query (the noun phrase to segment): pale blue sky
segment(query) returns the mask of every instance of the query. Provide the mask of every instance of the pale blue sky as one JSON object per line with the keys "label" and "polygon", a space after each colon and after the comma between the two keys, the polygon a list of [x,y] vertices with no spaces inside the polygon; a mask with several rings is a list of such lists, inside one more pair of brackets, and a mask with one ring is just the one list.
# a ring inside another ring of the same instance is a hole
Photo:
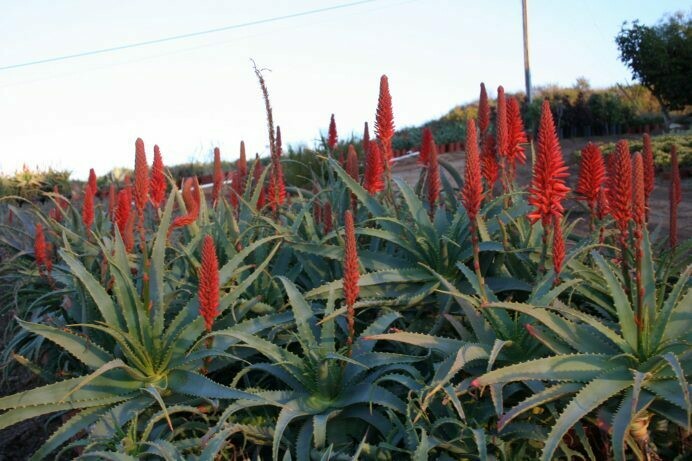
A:
{"label": "pale blue sky", "polygon": [[[361,133],[363,122],[374,120],[380,74],[389,75],[396,126],[417,124],[439,116],[455,105],[476,98],[481,80],[492,90],[502,83],[509,92],[523,89],[523,67],[520,0],[379,0],[342,9],[128,50],[20,68],[0,70],[0,172],[11,173],[25,163],[32,167],[70,169],[76,178],[85,178],[91,166],[101,175],[117,166],[133,166],[135,138],[143,137],[150,161],[154,144],[160,145],[166,164],[209,158],[209,148],[217,144],[228,161],[237,158],[239,141],[244,138],[250,152],[266,153],[266,126],[263,103],[249,58],[272,71],[266,74],[275,120],[281,126],[285,142],[311,144],[328,125],[330,114],[335,113],[340,138]],[[31,61],[275,17],[350,2],[346,0],[239,1],[105,0],[0,0],[0,67]],[[684,0],[591,0],[569,1],[529,0],[531,65],[534,86],[552,83],[570,85],[582,75],[595,87],[630,82],[630,73],[618,60],[614,38],[623,21],[637,19],[652,24],[664,14],[690,7]]]}

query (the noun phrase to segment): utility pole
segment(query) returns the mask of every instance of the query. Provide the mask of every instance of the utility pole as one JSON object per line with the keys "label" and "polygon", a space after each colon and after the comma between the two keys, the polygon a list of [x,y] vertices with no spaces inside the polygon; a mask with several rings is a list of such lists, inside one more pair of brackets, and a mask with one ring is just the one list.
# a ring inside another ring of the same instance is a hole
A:
{"label": "utility pole", "polygon": [[529,61],[528,34],[528,23],[527,0],[522,0],[523,31],[524,62],[525,82],[527,102],[530,103],[532,98],[531,95],[531,79]]}

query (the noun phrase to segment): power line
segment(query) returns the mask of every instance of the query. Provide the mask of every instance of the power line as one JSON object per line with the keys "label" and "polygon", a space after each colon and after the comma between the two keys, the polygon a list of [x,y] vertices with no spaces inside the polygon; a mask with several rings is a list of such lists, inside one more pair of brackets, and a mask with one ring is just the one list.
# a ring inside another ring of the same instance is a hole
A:
{"label": "power line", "polygon": [[16,64],[1,66],[0,71],[54,62],[107,53],[168,42],[221,32],[236,29],[244,28],[257,25],[299,17],[317,14],[329,11],[351,7],[367,3],[371,3],[377,0],[361,0],[358,1],[295,13],[276,17],[268,18],[201,31],[177,35],[123,45],[82,52],[73,54],[53,57]]}

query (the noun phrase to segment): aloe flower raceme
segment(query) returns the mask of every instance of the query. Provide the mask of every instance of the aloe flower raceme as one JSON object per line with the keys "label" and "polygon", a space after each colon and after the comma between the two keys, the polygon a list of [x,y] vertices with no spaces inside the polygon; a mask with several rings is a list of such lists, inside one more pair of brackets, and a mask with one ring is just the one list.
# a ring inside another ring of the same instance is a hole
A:
{"label": "aloe flower raceme", "polygon": [[392,102],[388,83],[388,79],[386,75],[382,75],[380,81],[380,85],[378,103],[376,114],[375,129],[376,136],[382,144],[382,155],[384,159],[384,165],[387,170],[389,169],[389,163],[392,157],[392,152],[391,141],[395,130],[393,118]]}
{"label": "aloe flower raceme", "polygon": [[262,165],[258,155],[256,155],[254,164],[253,165],[253,176],[255,187],[260,187],[260,192],[258,200],[256,205],[257,211],[263,208],[266,202],[266,192],[264,184],[260,183],[264,169],[263,165]]}
{"label": "aloe flower raceme", "polygon": [[215,205],[217,203],[220,196],[224,176],[221,163],[221,155],[219,147],[214,147],[214,159],[213,180],[212,197],[212,201]]}
{"label": "aloe flower raceme", "polygon": [[546,99],[543,103],[538,134],[538,149],[530,191],[529,203],[536,208],[528,216],[532,223],[540,219],[543,223],[543,227],[547,230],[553,218],[561,218],[564,211],[562,201],[569,191],[564,179],[568,176],[567,166],[565,166],[555,128],[549,103]]}
{"label": "aloe flower raceme", "polygon": [[369,131],[368,122],[364,122],[364,130],[362,142],[363,146],[363,151],[364,155],[367,155],[367,152],[369,148],[370,136]]}
{"label": "aloe flower raceme", "polygon": [[490,109],[487,92],[484,83],[480,83],[480,95],[478,109],[478,125],[480,132],[481,139],[484,143],[488,132],[490,121]]}
{"label": "aloe flower raceme", "polygon": [[91,191],[92,195],[96,195],[96,194],[98,190],[97,181],[97,177],[93,168],[91,168],[89,173],[88,180],[88,184],[91,188]]}
{"label": "aloe flower raceme", "polygon": [[49,254],[49,249],[45,237],[43,227],[41,223],[36,224],[34,243],[34,253],[36,264],[40,273],[43,274],[44,268],[47,273],[50,273],[52,269],[52,261]]}
{"label": "aloe flower raceme", "polygon": [[201,260],[201,265],[198,272],[199,284],[198,289],[199,311],[204,320],[206,331],[211,331],[214,320],[218,315],[219,298],[219,273],[218,262],[214,240],[210,235],[206,235],[203,241]]}
{"label": "aloe flower raceme", "polygon": [[626,254],[628,235],[628,228],[631,217],[632,209],[632,166],[629,148],[628,141],[622,140],[617,143],[615,152],[610,155],[607,165],[608,169],[608,201],[611,214],[615,220],[619,233],[619,239],[622,255],[623,272],[627,272],[626,268],[627,264]]}
{"label": "aloe flower raceme", "polygon": [[135,145],[136,149],[135,160],[135,168],[134,172],[135,176],[134,193],[134,198],[135,204],[138,214],[142,214],[148,200],[149,178],[148,166],[145,151],[144,144],[141,138],[137,138]]}
{"label": "aloe flower raceme", "polygon": [[228,177],[231,183],[230,198],[230,202],[231,206],[235,209],[238,207],[240,198],[243,194],[244,184],[240,170],[238,170],[229,172]]}
{"label": "aloe flower raceme", "polygon": [[248,169],[246,155],[246,151],[244,141],[241,141],[240,146],[240,152],[239,159],[237,163],[237,169],[239,176],[241,184],[241,193],[244,193],[244,189],[246,178],[247,180]]}
{"label": "aloe flower raceme", "polygon": [[281,162],[277,160],[273,162],[267,193],[269,197],[269,203],[272,211],[276,211],[286,200],[286,193],[285,184]]}
{"label": "aloe flower raceme", "polygon": [[150,199],[153,205],[158,209],[162,205],[166,197],[166,189],[167,189],[164,166],[160,149],[158,145],[154,145],[154,158],[150,174],[149,193]]}
{"label": "aloe flower raceme", "polygon": [[422,134],[421,143],[418,160],[418,163],[424,166],[428,166],[431,150],[435,147],[435,143],[434,138],[431,129],[427,127],[422,129]]}
{"label": "aloe flower raceme", "polygon": [[197,221],[201,204],[199,185],[196,179],[190,178],[186,179],[183,185],[182,194],[186,209],[186,214],[176,217],[172,222],[169,230],[169,234],[175,228],[189,225]]}
{"label": "aloe flower raceme", "polygon": [[489,133],[482,142],[481,163],[481,172],[488,188],[487,198],[492,198],[494,187],[499,176],[499,166],[496,153],[496,149],[495,138]]}
{"label": "aloe flower raceme", "polygon": [[439,166],[437,155],[437,150],[433,143],[432,148],[429,152],[427,180],[427,197],[431,216],[433,216],[435,211],[435,205],[439,197],[442,186],[441,185]]}
{"label": "aloe flower raceme", "polygon": [[346,171],[357,183],[359,180],[359,166],[358,155],[355,148],[353,144],[349,144],[348,149],[346,161]]}
{"label": "aloe flower raceme", "polygon": [[521,114],[519,103],[515,97],[507,98],[506,111],[508,136],[507,145],[507,157],[509,170],[508,174],[510,183],[514,181],[516,164],[518,162],[522,164],[526,162],[525,150],[522,145],[528,142]]}
{"label": "aloe flower raceme", "polygon": [[581,153],[581,158],[579,175],[577,187],[575,192],[580,196],[579,199],[586,201],[591,215],[590,227],[593,233],[595,223],[594,222],[597,214],[596,210],[598,198],[606,179],[606,173],[604,160],[600,149],[594,143],[588,143]]}
{"label": "aloe flower raceme", "polygon": [[332,150],[336,147],[338,142],[338,138],[334,114],[331,114],[330,122],[328,132],[328,137],[327,142],[328,148]]}
{"label": "aloe flower raceme", "polygon": [[87,184],[84,195],[82,207],[82,221],[87,231],[90,229],[94,221],[94,194],[90,184]]}
{"label": "aloe flower raceme", "polygon": [[500,163],[502,187],[505,193],[509,192],[508,175],[508,161],[509,133],[507,119],[506,99],[504,89],[501,85],[497,90],[497,101],[495,123],[495,131],[497,152]]}
{"label": "aloe flower raceme", "polygon": [[[632,216],[635,224],[633,232],[635,243],[636,282],[637,286],[637,306],[640,311],[643,300],[642,272],[642,244],[643,234],[646,224],[646,208],[645,189],[644,168],[642,154],[638,152],[632,157],[633,183]],[[639,310],[636,318],[640,318]],[[641,322],[637,322],[639,326]]]}
{"label": "aloe flower raceme", "polygon": [[477,138],[476,126],[474,120],[470,118],[467,121],[465,150],[466,148],[466,159],[464,179],[464,184],[461,192],[462,198],[462,202],[467,212],[469,219],[469,230],[473,247],[474,265],[474,269],[480,283],[481,294],[484,302],[486,298],[482,275],[480,270],[479,251],[479,245],[477,231],[477,223],[476,219],[479,211],[483,193],[483,189],[481,177],[481,169]]}
{"label": "aloe flower raceme", "polygon": [[671,248],[674,248],[677,244],[677,209],[682,199],[680,174],[676,146],[673,144],[671,151],[671,182],[669,192],[669,198],[670,212],[669,216],[670,222],[669,239]]}
{"label": "aloe flower raceme", "polygon": [[383,155],[380,151],[377,141],[371,140],[366,154],[364,188],[373,195],[383,190],[384,188],[384,181],[383,177],[384,171],[384,162]]}
{"label": "aloe flower raceme", "polygon": [[124,236],[126,228],[131,212],[131,198],[129,189],[125,188],[118,192],[117,203],[114,214],[114,220],[117,228],[121,235]]}
{"label": "aloe flower raceme", "polygon": [[354,306],[359,294],[359,263],[357,251],[355,231],[353,216],[350,210],[347,210],[344,215],[345,231],[344,261],[343,264],[343,286],[344,298],[347,309],[348,333],[348,344],[349,350],[355,337],[355,310]]}
{"label": "aloe flower raceme", "polygon": [[283,152],[282,147],[282,140],[280,126],[276,126],[276,131],[275,150],[276,148],[275,156],[280,158]]}
{"label": "aloe flower raceme", "polygon": [[652,193],[655,185],[655,171],[654,158],[650,135],[646,132],[643,136],[643,152],[642,150],[643,157],[644,173],[645,195],[647,219],[649,208],[648,203],[650,194]]}

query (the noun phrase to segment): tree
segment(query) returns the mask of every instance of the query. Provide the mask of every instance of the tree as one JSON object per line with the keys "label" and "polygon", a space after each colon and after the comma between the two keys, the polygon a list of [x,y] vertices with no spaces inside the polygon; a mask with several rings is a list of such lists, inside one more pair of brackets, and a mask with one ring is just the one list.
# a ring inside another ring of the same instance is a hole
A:
{"label": "tree", "polygon": [[656,26],[641,25],[635,20],[629,28],[625,22],[615,40],[620,51],[620,60],[630,68],[635,78],[648,88],[660,103],[666,125],[670,124],[669,110],[679,110],[692,103],[692,15],[680,12],[662,19]]}

